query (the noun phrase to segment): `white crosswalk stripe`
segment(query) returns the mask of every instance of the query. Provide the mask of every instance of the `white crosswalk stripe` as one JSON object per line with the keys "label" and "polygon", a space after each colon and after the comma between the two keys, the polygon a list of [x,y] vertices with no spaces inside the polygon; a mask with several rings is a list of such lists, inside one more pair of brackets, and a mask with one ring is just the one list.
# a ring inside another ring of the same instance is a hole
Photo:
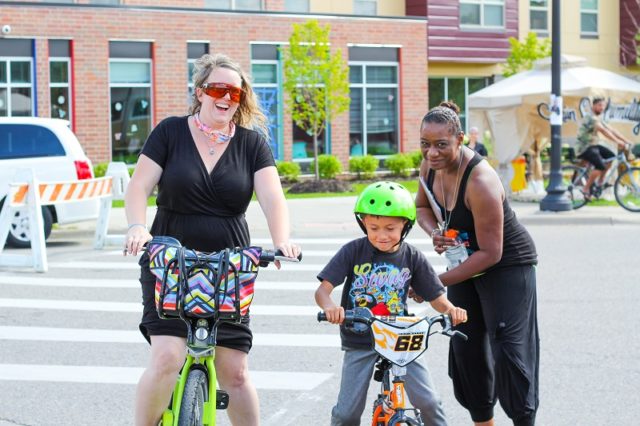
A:
{"label": "white crosswalk stripe", "polygon": [[[68,348],[70,354],[78,348],[119,348],[120,353],[138,353],[137,359],[147,359],[148,344],[136,328],[142,311],[137,259],[123,256],[121,250],[99,251],[88,250],[72,258],[50,259],[48,275],[0,271],[0,310],[13,321],[0,324],[0,343],[11,355],[0,362],[0,383],[39,382],[59,385],[85,383],[97,386],[124,385],[133,388],[145,368],[145,364],[125,357],[108,358],[90,365],[78,365],[77,358],[69,359],[48,348]],[[281,271],[272,266],[262,269],[256,282],[256,298],[251,307],[252,322],[259,322],[263,327],[254,331],[253,342],[255,350],[280,353],[292,351],[327,350],[340,359],[340,340],[337,327],[327,324],[308,326],[317,323],[315,316],[319,310],[314,301],[313,293],[319,284],[315,276],[349,238],[300,238],[295,241],[305,248],[303,262],[297,264],[283,263]],[[313,369],[298,360],[288,365],[284,363],[272,368],[268,362],[249,370],[257,389],[283,392],[312,392],[334,378],[335,371],[326,366]],[[430,239],[409,240],[422,251],[438,272],[444,271],[444,260],[433,252]],[[37,344],[38,352],[49,355],[30,362],[22,360],[21,353]],[[254,238],[252,244],[272,246],[269,238]],[[410,302],[410,311],[418,313],[424,306]],[[304,327],[295,325],[304,322]]]}

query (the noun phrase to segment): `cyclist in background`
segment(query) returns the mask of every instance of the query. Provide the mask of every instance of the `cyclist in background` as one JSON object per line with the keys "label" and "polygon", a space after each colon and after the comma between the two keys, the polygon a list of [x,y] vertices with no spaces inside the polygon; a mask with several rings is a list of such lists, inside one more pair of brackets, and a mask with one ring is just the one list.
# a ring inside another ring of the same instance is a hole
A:
{"label": "cyclist in background", "polygon": [[601,144],[597,134],[600,134],[624,149],[631,145],[620,132],[605,124],[602,119],[601,115],[606,108],[604,98],[596,97],[592,103],[592,113],[585,115],[578,131],[576,150],[579,158],[592,164],[595,168],[591,173],[585,186],[585,191],[584,196],[589,200],[591,196],[590,189],[594,182],[601,187],[605,174],[611,166],[611,161],[605,164],[604,160],[614,157],[615,155],[611,150]]}
{"label": "cyclist in background", "polygon": [[[358,223],[366,235],[343,246],[317,277],[321,282],[315,294],[316,303],[324,310],[329,322],[342,325],[345,317],[345,311],[357,307],[367,307],[376,315],[408,315],[406,302],[410,286],[419,295],[430,302],[434,310],[451,315],[453,326],[466,321],[467,315],[465,310],[454,306],[447,298],[445,290],[436,273],[423,254],[417,248],[403,241],[416,220],[416,208],[409,191],[401,185],[391,182],[378,182],[368,186],[358,198],[354,211]],[[370,331],[357,332],[341,326],[340,330],[342,346],[344,353],[341,384],[337,403],[332,410],[331,426],[360,425],[360,419],[366,404],[367,391],[378,355],[371,347]],[[425,424],[434,425],[446,425],[446,420],[440,399],[435,391],[426,365],[419,359],[407,366],[406,389],[412,405],[420,410]],[[329,297],[333,289],[344,282],[340,307]]]}

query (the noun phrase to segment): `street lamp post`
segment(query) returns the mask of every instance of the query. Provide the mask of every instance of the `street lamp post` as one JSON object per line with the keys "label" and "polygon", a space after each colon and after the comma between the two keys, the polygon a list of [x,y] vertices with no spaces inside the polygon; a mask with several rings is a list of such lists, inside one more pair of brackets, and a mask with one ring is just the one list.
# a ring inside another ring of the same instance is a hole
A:
{"label": "street lamp post", "polygon": [[551,114],[550,122],[551,128],[551,162],[549,182],[546,189],[547,195],[540,201],[540,209],[544,211],[567,211],[572,209],[572,205],[566,194],[566,187],[562,184],[561,163],[561,152],[562,110],[561,79],[560,5],[562,0],[552,0],[552,65],[551,69],[552,75],[551,100],[550,104]]}

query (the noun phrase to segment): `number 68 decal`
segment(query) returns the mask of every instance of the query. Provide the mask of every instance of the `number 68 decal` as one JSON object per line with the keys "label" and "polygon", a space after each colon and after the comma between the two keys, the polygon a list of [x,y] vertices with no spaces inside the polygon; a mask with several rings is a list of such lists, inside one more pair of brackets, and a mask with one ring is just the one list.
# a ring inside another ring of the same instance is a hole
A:
{"label": "number 68 decal", "polygon": [[399,352],[410,351],[417,351],[422,349],[422,345],[424,340],[424,333],[419,333],[417,334],[410,334],[400,335],[397,340],[393,351]]}

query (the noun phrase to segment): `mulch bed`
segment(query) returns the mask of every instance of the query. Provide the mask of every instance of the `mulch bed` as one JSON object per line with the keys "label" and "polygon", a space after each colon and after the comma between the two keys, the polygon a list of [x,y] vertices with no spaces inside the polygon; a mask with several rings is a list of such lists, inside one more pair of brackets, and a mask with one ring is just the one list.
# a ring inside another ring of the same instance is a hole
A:
{"label": "mulch bed", "polygon": [[330,192],[349,192],[354,190],[349,182],[340,180],[324,180],[309,180],[293,184],[288,190],[287,192],[292,194],[307,193]]}

